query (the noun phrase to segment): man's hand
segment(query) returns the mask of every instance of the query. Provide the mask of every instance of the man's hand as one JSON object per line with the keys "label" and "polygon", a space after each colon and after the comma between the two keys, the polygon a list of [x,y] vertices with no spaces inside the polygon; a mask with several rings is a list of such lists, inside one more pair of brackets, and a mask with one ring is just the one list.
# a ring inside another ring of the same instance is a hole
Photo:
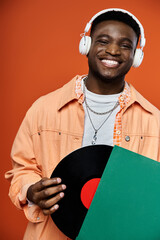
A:
{"label": "man's hand", "polygon": [[27,199],[32,202],[39,206],[42,209],[44,214],[47,215],[51,214],[56,211],[59,207],[59,206],[57,203],[60,199],[64,197],[64,192],[61,192],[66,189],[66,185],[62,184],[59,183],[61,183],[61,179],[59,178],[53,178],[51,179],[47,178],[43,178],[43,179],[36,183],[32,185],[28,188],[27,195]]}

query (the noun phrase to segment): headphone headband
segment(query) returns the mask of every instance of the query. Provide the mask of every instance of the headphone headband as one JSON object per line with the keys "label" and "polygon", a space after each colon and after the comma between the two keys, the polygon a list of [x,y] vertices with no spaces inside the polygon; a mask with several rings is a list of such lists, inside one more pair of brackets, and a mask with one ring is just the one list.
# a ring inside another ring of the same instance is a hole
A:
{"label": "headphone headband", "polygon": [[84,30],[84,35],[88,32],[91,27],[93,21],[99,16],[105,13],[114,11],[119,12],[125,13],[129,15],[129,16],[133,18],[138,25],[140,29],[140,36],[141,34],[140,42],[140,46],[143,50],[144,45],[145,47],[146,40],[144,34],[144,30],[142,25],[138,19],[131,13],[126,10],[118,8],[108,8],[110,9],[105,9],[101,11],[94,15],[91,19],[87,24]]}
{"label": "headphone headband", "polygon": [[80,35],[82,37],[80,42],[79,45],[79,51],[82,55],[86,55],[89,53],[91,45],[91,38],[90,36],[86,36],[86,34],[89,30],[90,29],[93,22],[97,17],[108,12],[120,12],[126,14],[132,18],[137,24],[139,26],[140,32],[140,48],[137,48],[135,52],[133,61],[132,66],[136,68],[137,67],[139,67],[142,62],[144,56],[143,49],[144,45],[145,47],[145,43],[146,41],[144,35],[144,31],[143,27],[140,22],[134,15],[127,11],[123,9],[117,8],[110,8],[101,11],[94,15],[91,19],[87,24],[84,30],[84,33]]}

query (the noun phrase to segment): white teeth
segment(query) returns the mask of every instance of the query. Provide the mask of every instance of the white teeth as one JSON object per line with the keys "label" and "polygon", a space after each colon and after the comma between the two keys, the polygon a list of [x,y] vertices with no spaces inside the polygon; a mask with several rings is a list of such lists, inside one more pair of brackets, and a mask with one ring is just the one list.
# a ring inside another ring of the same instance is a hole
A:
{"label": "white teeth", "polygon": [[120,65],[118,64],[120,63],[114,60],[108,60],[104,59],[100,61],[102,61],[102,64],[103,62],[106,66],[113,67]]}

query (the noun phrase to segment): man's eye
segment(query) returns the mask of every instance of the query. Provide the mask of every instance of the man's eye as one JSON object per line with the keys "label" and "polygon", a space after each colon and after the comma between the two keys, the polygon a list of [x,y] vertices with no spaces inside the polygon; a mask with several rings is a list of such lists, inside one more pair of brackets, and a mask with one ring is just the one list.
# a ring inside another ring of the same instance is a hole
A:
{"label": "man's eye", "polygon": [[98,40],[97,42],[101,44],[101,45],[105,45],[109,43],[108,42],[107,40]]}
{"label": "man's eye", "polygon": [[132,49],[132,46],[128,44],[122,44],[121,47],[124,48],[128,49]]}

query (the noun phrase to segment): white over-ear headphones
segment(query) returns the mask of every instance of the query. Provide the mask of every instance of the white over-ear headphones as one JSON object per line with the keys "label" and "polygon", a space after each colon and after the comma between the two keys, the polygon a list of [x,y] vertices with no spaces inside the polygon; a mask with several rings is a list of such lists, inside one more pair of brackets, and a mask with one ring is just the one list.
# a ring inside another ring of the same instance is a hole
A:
{"label": "white over-ear headphones", "polygon": [[79,44],[79,52],[83,55],[87,55],[89,52],[91,45],[91,38],[90,36],[86,36],[86,34],[89,30],[91,26],[93,21],[99,16],[103,14],[108,12],[115,11],[125,13],[127,14],[135,20],[138,25],[140,29],[140,48],[137,48],[135,52],[134,58],[132,66],[135,67],[139,67],[142,62],[144,54],[143,52],[143,48],[145,45],[146,40],[144,36],[144,31],[143,27],[139,21],[134,15],[127,11],[123,9],[115,8],[108,8],[110,9],[106,9],[99,12],[91,18],[91,19],[87,24],[84,30],[84,33],[81,35],[82,37]]}

